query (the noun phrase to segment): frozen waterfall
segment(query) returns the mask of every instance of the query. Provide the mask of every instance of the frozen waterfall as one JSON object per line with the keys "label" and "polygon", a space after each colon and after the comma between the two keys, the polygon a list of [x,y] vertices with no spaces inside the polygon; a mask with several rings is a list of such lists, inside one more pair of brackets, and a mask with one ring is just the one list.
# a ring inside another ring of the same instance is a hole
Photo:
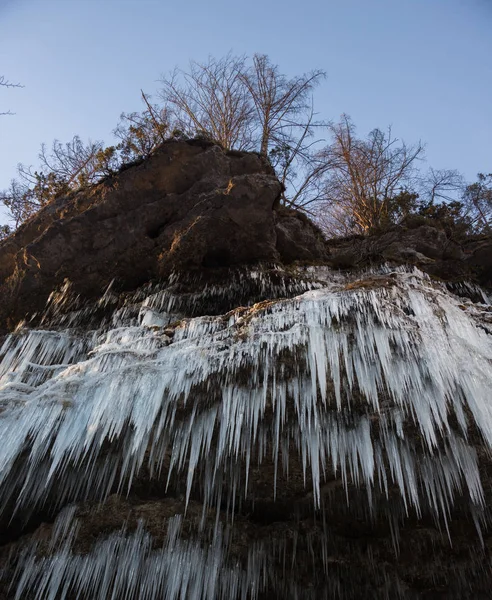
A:
{"label": "frozen waterfall", "polygon": [[[485,294],[482,303],[473,303],[415,269],[385,268],[347,276],[319,266],[301,270],[288,287],[279,271],[274,284],[259,268],[246,276],[263,290],[278,289],[271,299],[215,316],[187,317],[168,289],[144,288],[96,322],[89,307],[56,311],[67,300],[63,290],[52,296],[47,316],[36,329],[23,324],[4,340],[0,352],[0,509],[2,518],[26,522],[37,513],[52,517],[44,535],[10,551],[9,566],[0,574],[11,581],[12,599],[159,599],[352,598],[334,556],[333,514],[352,514],[355,519],[389,524],[393,553],[398,554],[404,519],[430,519],[449,545],[453,545],[453,512],[463,513],[472,524],[479,548],[490,519],[483,473],[492,448],[492,309]],[[270,527],[268,539],[256,540],[243,517],[265,505],[270,498],[302,524],[305,514],[316,521],[315,534]],[[115,502],[130,515],[88,543],[81,514],[101,510]],[[406,598],[403,586],[374,566],[379,588],[379,598]],[[155,514],[135,507],[131,496],[143,487],[155,489]],[[316,585],[302,588],[303,572],[311,567],[297,560],[300,546],[313,561]],[[298,570],[298,581],[288,574]]]}

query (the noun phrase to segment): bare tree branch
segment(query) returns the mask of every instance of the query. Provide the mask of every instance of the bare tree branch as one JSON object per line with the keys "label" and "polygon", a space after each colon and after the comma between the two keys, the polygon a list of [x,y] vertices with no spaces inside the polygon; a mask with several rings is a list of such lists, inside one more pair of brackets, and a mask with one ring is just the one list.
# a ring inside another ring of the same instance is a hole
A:
{"label": "bare tree branch", "polygon": [[142,98],[147,107],[147,109],[154,125],[155,130],[160,137],[163,142],[165,139],[164,132],[158,121],[158,119],[155,111],[149,102],[143,90],[140,89]]}
{"label": "bare tree branch", "polygon": [[450,201],[456,200],[459,195],[462,194],[465,186],[463,176],[457,170],[439,169],[435,169],[431,167],[425,175],[421,179],[419,187],[419,192],[422,198],[431,203],[433,203],[439,200]]}
{"label": "bare tree branch", "polygon": [[[1,87],[10,88],[20,88],[25,87],[19,83],[13,83],[9,81],[3,75],[1,76],[0,77],[0,85]],[[0,112],[0,116],[11,115],[16,114],[8,110],[9,111]]]}
{"label": "bare tree branch", "polygon": [[9,88],[20,88],[24,87],[22,84],[9,82],[5,77],[6,76],[0,76],[0,86],[6,87]]}
{"label": "bare tree branch", "polygon": [[[310,112],[312,91],[325,76],[324,71],[318,70],[289,79],[279,71],[279,67],[272,64],[266,55],[254,54],[253,59],[253,65],[240,76],[246,86],[253,102],[256,114],[256,124],[259,129],[259,153],[266,157],[271,147],[277,145],[290,142],[292,138],[292,128],[299,127],[306,131],[306,117]],[[314,125],[311,114],[310,126],[307,131]]]}

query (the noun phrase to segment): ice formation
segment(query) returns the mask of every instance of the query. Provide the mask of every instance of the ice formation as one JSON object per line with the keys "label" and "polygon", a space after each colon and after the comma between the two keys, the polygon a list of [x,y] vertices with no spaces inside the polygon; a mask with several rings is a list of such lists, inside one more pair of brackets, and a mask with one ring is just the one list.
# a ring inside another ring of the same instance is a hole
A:
{"label": "ice formation", "polygon": [[[491,308],[484,293],[480,305],[456,296],[417,270],[383,268],[348,278],[315,266],[303,274],[306,291],[292,298],[295,287],[277,293],[278,298],[220,315],[181,318],[167,291],[147,289],[91,331],[80,330],[80,312],[53,318],[39,329],[21,328],[6,338],[0,351],[0,512],[25,515],[48,506],[55,512],[68,503],[103,502],[112,494],[127,494],[143,471],[175,494],[182,493],[184,508],[199,501],[202,512],[195,534],[182,537],[182,516],[170,519],[166,542],[156,549],[143,521],[135,531],[115,531],[83,555],[75,549],[76,519],[62,511],[49,552],[33,546],[23,552],[15,577],[15,599],[36,590],[37,598],[130,598],[202,599],[259,597],[270,574],[271,555],[279,549],[252,546],[241,561],[228,556],[227,531],[232,528],[237,507],[261,497],[254,474],[268,463],[274,467],[273,495],[281,494],[279,480],[286,481],[298,467],[311,510],[324,512],[333,484],[345,487],[347,507],[358,496],[370,515],[393,520],[430,513],[445,532],[457,502],[476,524],[478,537],[487,518],[477,445],[489,452],[492,448],[492,367]],[[208,529],[210,512],[218,515],[208,545],[200,544],[199,533]],[[310,598],[308,592],[285,587],[285,598]],[[339,597],[332,588],[323,597]],[[386,590],[387,597],[397,597],[395,590]]]}

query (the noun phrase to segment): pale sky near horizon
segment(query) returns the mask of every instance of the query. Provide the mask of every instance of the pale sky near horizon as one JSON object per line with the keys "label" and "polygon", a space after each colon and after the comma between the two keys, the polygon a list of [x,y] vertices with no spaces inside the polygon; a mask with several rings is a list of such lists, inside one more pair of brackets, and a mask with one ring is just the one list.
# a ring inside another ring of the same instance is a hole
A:
{"label": "pale sky near horizon", "polygon": [[159,76],[177,66],[185,67],[190,59],[205,60],[209,55],[220,57],[230,50],[238,54],[266,53],[288,76],[319,68],[327,71],[327,80],[315,91],[315,108],[321,118],[336,120],[343,113],[350,114],[362,136],[374,128],[392,125],[394,134],[410,143],[420,139],[426,143],[428,164],[436,168],[456,168],[472,181],[478,171],[492,172],[492,0],[283,0],[251,0],[242,3],[231,0],[160,0],[0,0],[0,75],[24,84],[24,89],[0,89],[0,112],[10,108],[16,115],[0,117],[0,189],[7,187],[18,162],[36,166],[40,143],[55,140],[67,141],[74,135],[109,142],[121,111],[141,110],[140,88],[151,94],[157,93]]}

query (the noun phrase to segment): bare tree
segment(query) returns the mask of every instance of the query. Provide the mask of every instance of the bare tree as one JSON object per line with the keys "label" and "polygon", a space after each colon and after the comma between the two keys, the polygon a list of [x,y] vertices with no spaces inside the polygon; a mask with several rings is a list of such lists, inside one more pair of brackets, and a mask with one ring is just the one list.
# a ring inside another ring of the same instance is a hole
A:
{"label": "bare tree", "polygon": [[244,84],[243,75],[246,69],[245,57],[236,57],[230,54],[221,59],[209,58],[205,64],[191,61],[188,72],[176,68],[170,76],[161,78],[162,87],[160,94],[177,128],[190,136],[200,134],[209,137],[227,149],[250,150],[254,149],[252,134],[254,113],[250,97]]}
{"label": "bare tree", "polygon": [[402,193],[414,186],[417,176],[415,162],[423,156],[424,147],[420,142],[411,147],[394,137],[390,128],[385,132],[379,129],[372,130],[366,139],[359,139],[356,135],[355,127],[347,115],[343,115],[339,123],[330,123],[329,128],[333,142],[325,148],[322,153],[327,164],[325,183],[325,197],[323,208],[325,223],[333,222],[333,229],[338,233],[342,232],[347,233],[351,232],[366,233],[396,219],[401,207],[393,201]]}
{"label": "bare tree", "polygon": [[312,207],[321,199],[322,177],[325,170],[325,163],[321,159],[316,149],[321,140],[315,138],[313,133],[325,123],[315,120],[312,93],[314,89],[325,76],[324,71],[318,70],[290,78],[281,73],[278,65],[272,64],[268,56],[261,54],[254,54],[251,66],[241,75],[254,105],[254,137],[259,153],[271,161],[283,186],[282,203],[287,206],[311,212]]}
{"label": "bare tree", "polygon": [[9,82],[3,75],[1,76],[0,77],[0,86],[7,87],[24,87],[19,83],[15,83]]}
{"label": "bare tree", "polygon": [[[103,177],[112,174],[119,166],[115,147],[105,147],[102,141],[89,141],[85,144],[77,134],[71,141],[64,144],[55,139],[49,150],[46,145],[42,144],[39,156],[42,172],[53,173],[68,188],[75,188],[96,183]],[[30,173],[21,167],[20,171],[27,177]]]}
{"label": "bare tree", "polygon": [[252,66],[240,75],[248,90],[255,109],[255,125],[259,130],[259,151],[263,156],[267,156],[272,147],[288,144],[297,146],[298,136],[293,132],[300,128],[302,133],[311,132],[315,124],[312,118],[312,91],[325,75],[324,71],[318,70],[289,79],[279,71],[279,67],[271,63],[267,55],[254,54]]}
{"label": "bare tree", "polygon": [[88,185],[96,183],[102,178],[115,172],[119,165],[119,161],[114,147],[105,148],[101,142],[89,142],[85,145],[77,135],[72,140],[64,145],[56,139],[49,149],[43,144],[39,155],[40,167],[37,171],[32,167],[19,164],[17,169],[19,178],[12,180],[9,188],[0,193],[0,202],[7,208],[10,219],[14,224],[16,228],[41,208],[58,196]]}
{"label": "bare tree", "polygon": [[289,143],[285,142],[270,150],[269,158],[283,186],[282,197],[282,202],[285,206],[302,210],[314,216],[317,205],[324,196],[324,188],[323,177],[327,170],[328,166],[320,152],[316,150],[317,146],[322,140],[312,138],[312,128],[313,112],[311,112],[303,128],[299,128],[299,134],[297,139],[291,139]]}
{"label": "bare tree", "polygon": [[191,62],[188,72],[176,69],[170,76],[161,80],[163,87],[160,94],[174,126],[189,136],[204,135],[217,142],[226,149],[255,150],[271,162],[284,186],[282,202],[286,205],[307,210],[308,205],[317,202],[320,196],[320,178],[325,166],[315,150],[318,140],[313,140],[314,131],[323,124],[315,121],[312,103],[312,91],[325,75],[320,69],[290,79],[281,73],[279,67],[273,64],[266,55],[255,54],[250,65],[244,56],[236,57],[230,53],[221,59],[209,58],[207,63]]}

